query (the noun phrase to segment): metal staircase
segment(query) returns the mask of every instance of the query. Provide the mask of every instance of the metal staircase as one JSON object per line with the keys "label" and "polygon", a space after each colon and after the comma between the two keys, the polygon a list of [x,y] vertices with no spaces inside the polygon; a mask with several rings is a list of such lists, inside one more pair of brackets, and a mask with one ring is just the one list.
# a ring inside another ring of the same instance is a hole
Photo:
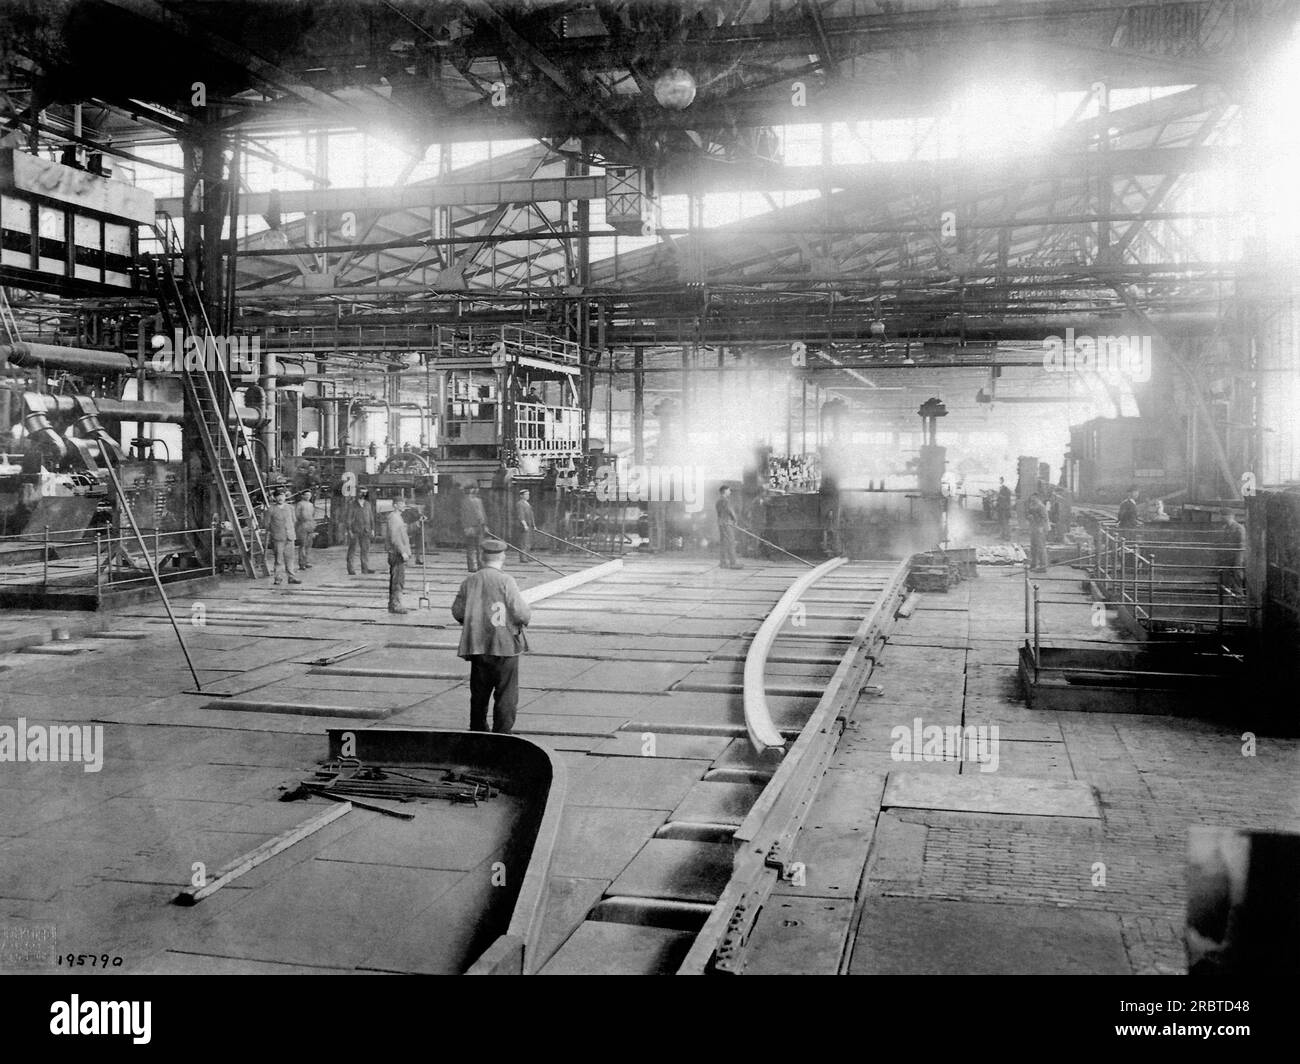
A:
{"label": "metal staircase", "polygon": [[227,366],[214,353],[218,352],[206,312],[188,280],[178,280],[173,270],[173,254],[166,253],[147,259],[149,277],[168,335],[195,336],[201,357],[185,358],[182,352],[175,352],[188,410],[192,411],[202,446],[205,467],[212,476],[247,574],[251,577],[268,576],[264,535],[257,511],[268,503],[265,483],[258,469],[247,428],[237,415],[234,388]]}

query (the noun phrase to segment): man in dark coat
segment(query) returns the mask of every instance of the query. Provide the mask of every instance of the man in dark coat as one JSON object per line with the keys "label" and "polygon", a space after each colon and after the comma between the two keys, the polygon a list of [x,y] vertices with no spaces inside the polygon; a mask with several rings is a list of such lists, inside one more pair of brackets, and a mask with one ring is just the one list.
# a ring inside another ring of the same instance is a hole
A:
{"label": "man in dark coat", "polygon": [[719,497],[715,504],[718,526],[722,568],[740,569],[744,566],[738,562],[736,555],[736,527],[738,518],[730,499],[731,487],[724,484],[719,490]]}
{"label": "man in dark coat", "polygon": [[374,530],[375,511],[368,497],[368,489],[359,489],[358,496],[345,500],[344,509],[344,523],[347,545],[346,561],[348,575],[356,575],[358,554],[362,573],[368,574],[375,571],[369,566],[369,552],[370,540]]}
{"label": "man in dark coat", "polygon": [[1118,512],[1118,527],[1124,529],[1133,529],[1139,527],[1137,500],[1139,493],[1137,487],[1130,487],[1125,499],[1121,502]]}
{"label": "man in dark coat", "polygon": [[488,539],[482,543],[484,566],[462,582],[452,606],[453,617],[463,625],[457,654],[471,663],[470,686],[471,692],[470,731],[488,731],[487,714],[489,701],[494,699],[492,732],[505,733],[512,731],[517,711],[519,655],[529,650],[524,629],[531,619],[531,610],[523,598],[515,580],[503,572],[506,544],[500,540]]}
{"label": "man in dark coat", "polygon": [[1010,537],[1010,524],[1013,506],[1013,499],[1011,490],[1006,484],[1004,478],[999,478],[999,487],[996,499],[995,508],[999,525],[1000,537],[1003,541],[1008,541]]}
{"label": "man in dark coat", "polygon": [[519,554],[519,562],[524,562],[526,553],[530,554],[532,550],[532,535],[535,524],[528,490],[520,490],[516,511],[516,528],[517,543],[520,549]]}

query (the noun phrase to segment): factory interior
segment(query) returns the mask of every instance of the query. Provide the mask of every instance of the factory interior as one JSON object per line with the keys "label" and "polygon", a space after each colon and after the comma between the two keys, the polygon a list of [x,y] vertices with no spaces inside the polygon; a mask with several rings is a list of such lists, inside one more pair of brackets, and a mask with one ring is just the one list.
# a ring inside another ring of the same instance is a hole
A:
{"label": "factory interior", "polygon": [[[155,974],[1296,974],[1300,968],[1300,194],[1300,9],[1279,0],[0,0],[0,972]],[[465,657],[460,612],[499,567],[509,581],[514,655]],[[492,728],[471,726],[484,661],[501,661]]]}

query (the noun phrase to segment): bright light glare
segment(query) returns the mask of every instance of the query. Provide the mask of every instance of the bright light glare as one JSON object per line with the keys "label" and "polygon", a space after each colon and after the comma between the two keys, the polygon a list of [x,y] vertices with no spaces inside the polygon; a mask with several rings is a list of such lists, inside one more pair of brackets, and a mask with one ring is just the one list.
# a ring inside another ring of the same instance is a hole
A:
{"label": "bright light glare", "polygon": [[1247,143],[1257,156],[1247,162],[1253,172],[1245,175],[1256,193],[1252,205],[1259,213],[1259,232],[1269,240],[1274,252],[1300,261],[1300,197],[1297,193],[1295,175],[1300,164],[1300,26],[1298,24],[1289,41],[1263,68],[1254,98],[1249,104],[1248,122],[1254,127]]}
{"label": "bright light glare", "polygon": [[957,157],[986,158],[995,154],[1023,154],[1032,152],[1051,136],[1055,123],[1056,100],[1053,95],[1040,87],[1029,85],[982,84],[973,86],[956,99],[940,136]]}

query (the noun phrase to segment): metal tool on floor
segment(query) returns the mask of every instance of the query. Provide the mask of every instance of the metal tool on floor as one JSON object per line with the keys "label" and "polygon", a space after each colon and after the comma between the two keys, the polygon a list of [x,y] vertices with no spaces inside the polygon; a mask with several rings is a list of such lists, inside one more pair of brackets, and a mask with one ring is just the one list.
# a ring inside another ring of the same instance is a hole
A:
{"label": "metal tool on floor", "polygon": [[414,814],[363,801],[352,795],[346,797],[342,794],[333,793],[329,787],[314,785],[304,782],[301,786],[302,790],[310,794],[325,797],[337,802],[376,812],[392,817],[405,820],[414,820]]}
{"label": "metal tool on floor", "polygon": [[353,758],[340,758],[326,763],[318,769],[314,780],[303,782],[302,787],[313,793],[321,793],[342,798],[383,798],[405,803],[419,799],[443,799],[458,803],[473,804],[496,797],[500,790],[489,781],[445,770],[435,770],[437,779],[391,768],[366,765]]}
{"label": "metal tool on floor", "polygon": [[425,539],[425,526],[421,522],[420,529],[422,576],[423,580],[422,592],[418,600],[418,609],[425,610],[431,609],[431,603],[427,569],[427,559]]}

